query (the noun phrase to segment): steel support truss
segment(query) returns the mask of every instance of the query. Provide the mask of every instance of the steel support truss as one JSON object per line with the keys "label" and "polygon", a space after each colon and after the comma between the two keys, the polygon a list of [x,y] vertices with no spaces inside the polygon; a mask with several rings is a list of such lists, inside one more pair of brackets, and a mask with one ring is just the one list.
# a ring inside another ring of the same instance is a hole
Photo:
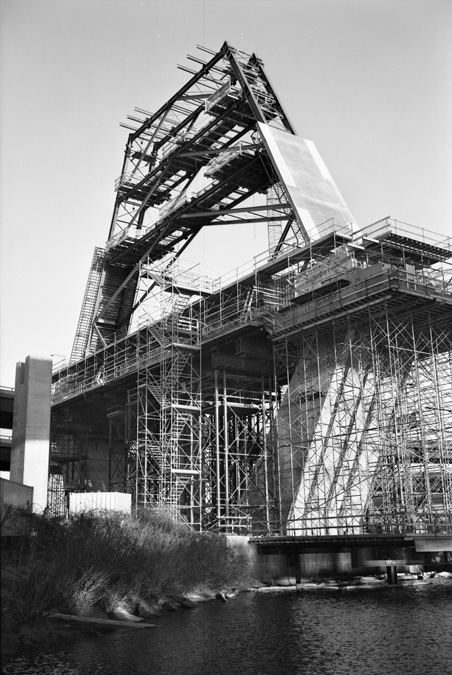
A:
{"label": "steel support truss", "polygon": [[[225,43],[209,61],[194,59],[201,67],[199,71],[183,68],[194,76],[154,114],[138,108],[124,126],[130,130],[121,174],[115,184],[116,198],[106,249],[96,249],[84,298],[71,359],[72,363],[128,334],[133,315],[145,298],[136,292],[143,260],[172,263],[193,240],[204,226],[259,223],[266,227],[274,223],[271,234],[273,248],[282,242],[291,231],[305,241],[309,238],[303,226],[294,216],[288,195],[266,151],[258,124],[269,125],[293,138],[295,131],[264,71],[262,61],[253,54],[249,55]],[[271,189],[268,205],[264,195]]]}

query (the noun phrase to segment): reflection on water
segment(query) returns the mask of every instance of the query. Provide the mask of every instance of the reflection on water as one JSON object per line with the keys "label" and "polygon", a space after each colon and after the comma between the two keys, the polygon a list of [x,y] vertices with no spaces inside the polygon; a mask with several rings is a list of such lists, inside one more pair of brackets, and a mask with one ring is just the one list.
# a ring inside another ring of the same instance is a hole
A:
{"label": "reflection on water", "polygon": [[253,593],[243,594],[226,604],[216,602],[206,603],[192,610],[183,610],[163,616],[155,628],[144,631],[127,630],[97,637],[81,636],[72,642],[9,659],[4,668],[5,675],[236,675],[382,675],[425,675],[436,672],[445,674],[452,671],[452,585],[433,585],[387,588],[375,590],[334,591]]}

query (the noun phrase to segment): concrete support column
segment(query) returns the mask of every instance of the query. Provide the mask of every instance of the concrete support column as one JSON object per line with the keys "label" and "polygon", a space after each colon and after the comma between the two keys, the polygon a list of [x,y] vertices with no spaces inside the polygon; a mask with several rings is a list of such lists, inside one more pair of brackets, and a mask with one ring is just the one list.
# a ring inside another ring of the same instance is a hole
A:
{"label": "concrete support column", "polygon": [[391,565],[387,566],[386,567],[387,579],[387,583],[390,584],[396,584],[398,583],[397,570],[397,566]]}
{"label": "concrete support column", "polygon": [[300,553],[297,551],[295,555],[295,575],[296,585],[299,585],[301,582],[302,573],[301,572],[301,564]]}
{"label": "concrete support column", "polygon": [[12,440],[10,477],[12,481],[33,487],[33,508],[35,512],[43,511],[47,505],[47,497],[49,466],[50,440],[50,415],[52,364],[51,360],[27,356],[25,363],[19,362],[16,367],[15,393]]}

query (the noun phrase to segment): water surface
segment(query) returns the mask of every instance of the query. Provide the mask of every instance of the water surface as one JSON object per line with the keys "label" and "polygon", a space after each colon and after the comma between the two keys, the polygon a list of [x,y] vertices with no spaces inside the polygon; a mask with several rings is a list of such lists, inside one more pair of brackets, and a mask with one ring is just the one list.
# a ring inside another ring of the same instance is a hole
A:
{"label": "water surface", "polygon": [[452,583],[369,590],[315,590],[297,594],[292,591],[242,594],[225,604],[216,601],[202,604],[193,609],[166,614],[153,629],[120,631],[97,637],[84,635],[70,641],[36,650],[9,659],[4,668],[5,675],[246,675],[425,675],[432,673],[452,674]]}

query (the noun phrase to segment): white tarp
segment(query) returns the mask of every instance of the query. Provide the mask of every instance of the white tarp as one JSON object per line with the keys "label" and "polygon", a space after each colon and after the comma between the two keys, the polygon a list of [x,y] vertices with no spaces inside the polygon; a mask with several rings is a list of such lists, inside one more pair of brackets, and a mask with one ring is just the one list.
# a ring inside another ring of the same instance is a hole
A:
{"label": "white tarp", "polygon": [[72,514],[83,512],[106,512],[117,511],[131,514],[131,494],[114,492],[87,492],[85,493],[70,493],[69,513]]}
{"label": "white tarp", "polygon": [[257,124],[267,151],[290,202],[300,228],[307,238],[315,239],[334,230],[343,233],[352,232],[356,223],[313,142],[274,128],[262,123]]}

